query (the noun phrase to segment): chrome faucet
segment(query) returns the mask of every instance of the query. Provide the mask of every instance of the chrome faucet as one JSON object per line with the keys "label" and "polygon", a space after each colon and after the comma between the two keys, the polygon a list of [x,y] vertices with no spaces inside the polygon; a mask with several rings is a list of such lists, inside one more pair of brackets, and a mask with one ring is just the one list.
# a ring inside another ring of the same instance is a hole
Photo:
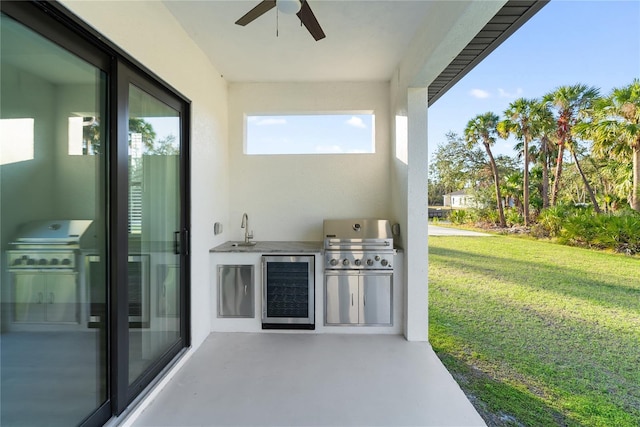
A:
{"label": "chrome faucet", "polygon": [[244,238],[245,243],[249,243],[250,239],[254,238],[253,237],[253,232],[249,233],[249,222],[247,213],[243,213],[241,225],[242,226],[240,227],[245,229],[245,240]]}

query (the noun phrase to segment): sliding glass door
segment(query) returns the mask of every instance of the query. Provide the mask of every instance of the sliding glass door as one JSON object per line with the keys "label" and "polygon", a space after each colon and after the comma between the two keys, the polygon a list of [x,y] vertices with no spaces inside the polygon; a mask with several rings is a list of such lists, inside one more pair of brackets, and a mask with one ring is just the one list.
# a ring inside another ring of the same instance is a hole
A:
{"label": "sliding glass door", "polygon": [[[0,426],[29,425],[71,426],[79,424],[108,400],[108,348],[106,322],[90,322],[91,309],[104,311],[107,292],[106,259],[106,172],[107,74],[100,60],[82,58],[45,38],[3,13],[0,17],[0,79],[1,83],[0,128],[0,187],[2,268],[1,275],[0,388]],[[88,283],[84,261],[89,257],[95,258],[93,279]],[[80,224],[77,237],[70,230]]]}
{"label": "sliding glass door", "polygon": [[182,143],[180,106],[152,85],[147,84],[130,71],[122,73],[121,85],[127,85],[128,95],[126,99],[128,107],[127,125],[128,195],[127,209],[128,227],[128,260],[127,265],[129,281],[127,306],[129,310],[128,329],[128,384],[133,384],[181,339],[179,322],[181,309],[180,280],[181,256],[184,252],[184,235],[181,223],[181,209],[180,150]]}
{"label": "sliding glass door", "polygon": [[188,153],[189,102],[113,46],[105,44],[54,4],[39,2],[1,2],[0,31],[0,89],[0,245],[2,260],[0,267],[0,425],[51,426],[102,425],[112,416],[121,413],[189,343],[188,324]]}

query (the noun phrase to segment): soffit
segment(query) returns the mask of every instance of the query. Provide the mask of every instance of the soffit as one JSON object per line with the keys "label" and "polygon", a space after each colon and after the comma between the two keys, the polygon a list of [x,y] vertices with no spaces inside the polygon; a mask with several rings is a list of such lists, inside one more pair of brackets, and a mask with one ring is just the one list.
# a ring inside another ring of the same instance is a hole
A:
{"label": "soffit", "polygon": [[509,0],[496,14],[453,60],[436,78],[428,87],[428,102],[430,106],[441,96],[511,35],[544,6],[549,0]]}

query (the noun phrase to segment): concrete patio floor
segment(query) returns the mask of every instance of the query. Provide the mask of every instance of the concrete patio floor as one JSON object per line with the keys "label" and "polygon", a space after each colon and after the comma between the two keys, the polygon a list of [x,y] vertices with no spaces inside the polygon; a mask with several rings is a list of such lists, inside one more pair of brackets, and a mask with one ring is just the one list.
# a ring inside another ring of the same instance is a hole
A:
{"label": "concrete patio floor", "polygon": [[295,333],[212,333],[202,345],[131,425],[136,426],[427,426],[484,426],[484,422],[426,342],[407,342],[402,336]]}

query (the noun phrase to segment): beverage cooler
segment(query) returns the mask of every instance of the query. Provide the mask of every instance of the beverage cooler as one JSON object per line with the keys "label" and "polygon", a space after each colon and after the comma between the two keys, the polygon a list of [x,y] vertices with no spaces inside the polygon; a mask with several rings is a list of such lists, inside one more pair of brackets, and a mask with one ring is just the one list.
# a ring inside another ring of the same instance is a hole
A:
{"label": "beverage cooler", "polygon": [[315,275],[315,257],[298,255],[262,256],[263,286],[262,329],[315,329],[314,295],[315,289],[314,279]]}

